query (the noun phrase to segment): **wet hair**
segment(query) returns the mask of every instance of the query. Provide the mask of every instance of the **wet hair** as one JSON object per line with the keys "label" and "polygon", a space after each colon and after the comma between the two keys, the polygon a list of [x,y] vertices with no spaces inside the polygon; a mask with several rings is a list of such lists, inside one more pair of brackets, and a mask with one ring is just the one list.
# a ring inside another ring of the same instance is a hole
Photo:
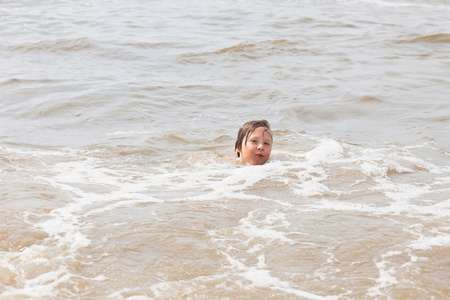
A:
{"label": "wet hair", "polygon": [[[254,120],[256,121],[251,121],[247,122],[239,129],[236,142],[235,143],[235,150],[237,153],[237,157],[240,157],[240,153],[237,151],[242,148],[244,140],[246,144],[248,138],[257,128],[262,127],[266,128],[266,132],[267,131],[271,130],[269,122],[266,120]],[[273,140],[272,134],[269,133]]]}

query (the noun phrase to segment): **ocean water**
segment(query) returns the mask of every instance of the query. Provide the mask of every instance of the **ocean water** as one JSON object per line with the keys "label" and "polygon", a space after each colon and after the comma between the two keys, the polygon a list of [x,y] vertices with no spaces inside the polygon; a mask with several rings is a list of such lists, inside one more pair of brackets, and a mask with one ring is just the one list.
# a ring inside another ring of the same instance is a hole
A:
{"label": "ocean water", "polygon": [[[426,1],[411,0],[287,1],[252,0],[182,1],[106,0],[102,1],[0,1],[0,299],[450,299],[450,2],[446,0]],[[233,146],[238,129],[245,121],[265,118],[271,123],[275,141],[270,161],[262,166],[243,166],[236,162]]]}

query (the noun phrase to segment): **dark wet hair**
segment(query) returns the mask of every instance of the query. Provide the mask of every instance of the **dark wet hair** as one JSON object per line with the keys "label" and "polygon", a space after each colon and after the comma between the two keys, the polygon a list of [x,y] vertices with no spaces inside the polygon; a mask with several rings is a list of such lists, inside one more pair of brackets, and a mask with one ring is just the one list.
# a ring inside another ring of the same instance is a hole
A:
{"label": "dark wet hair", "polygon": [[266,128],[266,130],[271,130],[270,125],[268,121],[266,120],[254,120],[256,121],[251,121],[247,122],[239,129],[236,142],[235,143],[235,150],[237,153],[237,157],[240,157],[240,153],[237,151],[242,148],[244,140],[247,140],[248,138],[257,128],[262,127]]}

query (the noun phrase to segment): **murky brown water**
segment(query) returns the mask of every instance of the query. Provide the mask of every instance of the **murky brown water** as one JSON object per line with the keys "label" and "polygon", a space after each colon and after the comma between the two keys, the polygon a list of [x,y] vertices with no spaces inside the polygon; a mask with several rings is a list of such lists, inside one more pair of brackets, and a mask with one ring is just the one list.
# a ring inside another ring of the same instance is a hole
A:
{"label": "murky brown water", "polygon": [[[450,146],[448,137],[450,132],[450,26],[448,1],[170,1],[104,1],[95,3],[57,0],[53,1],[0,1],[0,203],[0,299],[203,299],[446,299],[450,293]],[[270,162],[262,166],[243,166],[235,163],[233,147],[238,128],[246,121],[265,118],[271,122],[275,141]]]}

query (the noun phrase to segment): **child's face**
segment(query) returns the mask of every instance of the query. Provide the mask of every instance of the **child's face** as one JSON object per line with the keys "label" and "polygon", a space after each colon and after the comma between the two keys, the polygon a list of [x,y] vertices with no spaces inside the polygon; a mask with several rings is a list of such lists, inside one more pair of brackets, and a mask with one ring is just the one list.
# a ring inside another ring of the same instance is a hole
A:
{"label": "child's face", "polygon": [[240,153],[241,161],[243,163],[247,163],[251,165],[261,165],[267,162],[269,158],[271,152],[272,146],[272,132],[268,129],[264,127],[257,127],[254,131],[248,138],[248,139],[243,141],[242,149],[237,149]]}

